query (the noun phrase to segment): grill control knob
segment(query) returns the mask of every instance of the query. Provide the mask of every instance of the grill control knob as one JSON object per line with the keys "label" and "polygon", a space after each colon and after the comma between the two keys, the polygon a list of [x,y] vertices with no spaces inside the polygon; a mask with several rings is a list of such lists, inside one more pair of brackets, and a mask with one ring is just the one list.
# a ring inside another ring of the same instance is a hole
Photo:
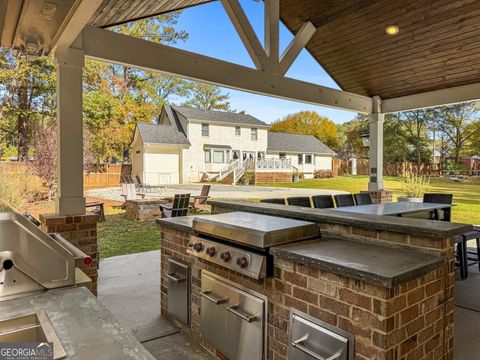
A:
{"label": "grill control knob", "polygon": [[223,252],[220,254],[220,258],[225,262],[227,262],[231,259],[231,255],[229,251],[225,251],[227,252]]}
{"label": "grill control knob", "polygon": [[193,242],[190,241],[187,246],[189,247],[193,247],[194,243],[193,245]]}
{"label": "grill control knob", "polygon": [[215,247],[212,246],[212,247],[207,248],[206,250],[206,254],[207,254],[211,257],[213,257],[216,253]]}
{"label": "grill control knob", "polygon": [[241,267],[242,269],[247,267],[248,265],[248,261],[247,257],[244,256],[244,257],[239,258],[238,257],[236,262],[239,267],[240,265],[240,269]]}
{"label": "grill control knob", "polygon": [[202,243],[198,242],[194,244],[193,247],[195,251],[200,252],[202,251],[204,247]]}

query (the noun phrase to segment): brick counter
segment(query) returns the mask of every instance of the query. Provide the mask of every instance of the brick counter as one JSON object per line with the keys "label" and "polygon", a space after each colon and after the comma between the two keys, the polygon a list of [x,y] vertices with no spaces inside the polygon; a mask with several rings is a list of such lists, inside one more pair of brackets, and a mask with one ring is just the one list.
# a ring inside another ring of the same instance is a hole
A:
{"label": "brick counter", "polygon": [[[162,277],[161,282],[162,314],[168,317],[168,282],[166,278],[168,257],[174,256],[190,264],[192,268],[192,311],[190,327],[183,326],[183,330],[201,341],[200,332],[200,290],[201,284],[200,275],[203,268],[265,295],[269,297],[268,318],[268,359],[285,359],[287,351],[289,309],[293,307],[355,335],[355,358],[363,360],[370,359],[453,359],[453,306],[454,260],[452,238],[437,239],[433,245],[422,236],[408,235],[384,231],[378,232],[352,227],[345,228],[330,224],[320,224],[322,231],[358,240],[388,242],[421,249],[430,248],[445,258],[444,265],[418,278],[389,288],[308,267],[290,260],[276,259],[274,277],[256,281],[224,268],[189,256],[186,251],[190,235],[189,231],[167,226],[163,223],[161,233],[162,240],[161,249]],[[203,346],[221,359],[222,355],[203,341]]]}

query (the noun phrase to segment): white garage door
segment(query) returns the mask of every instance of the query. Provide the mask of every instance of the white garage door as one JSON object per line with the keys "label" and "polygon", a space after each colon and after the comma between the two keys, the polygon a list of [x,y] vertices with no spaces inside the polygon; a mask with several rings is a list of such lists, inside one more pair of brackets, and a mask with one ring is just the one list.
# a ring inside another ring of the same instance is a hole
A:
{"label": "white garage door", "polygon": [[150,185],[173,184],[179,184],[179,155],[174,153],[145,153],[145,182]]}

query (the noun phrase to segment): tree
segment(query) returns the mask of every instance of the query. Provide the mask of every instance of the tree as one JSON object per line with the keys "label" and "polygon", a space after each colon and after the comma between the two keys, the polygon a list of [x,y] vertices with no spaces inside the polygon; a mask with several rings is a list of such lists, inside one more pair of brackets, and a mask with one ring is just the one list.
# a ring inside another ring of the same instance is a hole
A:
{"label": "tree", "polygon": [[338,150],[339,146],[339,138],[336,124],[327,118],[321,116],[317,113],[313,111],[301,111],[296,113],[289,115],[282,119],[277,121],[272,124],[271,131],[278,132],[284,132],[297,134],[312,135],[334,150]]}
{"label": "tree", "polygon": [[477,136],[479,131],[478,114],[477,103],[467,103],[444,106],[437,110],[436,124],[445,136],[450,152],[456,164],[458,164],[462,153],[467,153],[469,142]]}
{"label": "tree", "polygon": [[342,124],[337,127],[339,138],[339,148],[337,152],[338,156],[343,159],[360,158],[368,158],[368,149],[364,147],[361,136],[369,131],[368,120],[361,115],[357,115],[353,120]]}
{"label": "tree", "polygon": [[56,151],[56,127],[53,123],[42,126],[39,126],[34,135],[34,160],[32,163],[32,168],[35,174],[40,177],[47,187],[48,189],[48,198],[50,201],[53,197],[57,176],[56,175],[56,166],[57,162]]}
{"label": "tree", "polygon": [[228,101],[229,97],[229,93],[223,93],[219,87],[205,83],[197,82],[191,82],[189,88],[191,98],[186,101],[181,105],[189,107],[194,107],[203,110],[214,110],[231,111],[230,104]]}
{"label": "tree", "polygon": [[55,77],[52,57],[41,57],[35,60],[29,60],[23,53],[14,51],[3,47],[0,51],[0,86],[0,128],[3,133],[8,133],[10,141],[14,140],[17,147],[18,161],[26,161],[28,158],[34,125],[46,117],[53,117],[55,113]]}

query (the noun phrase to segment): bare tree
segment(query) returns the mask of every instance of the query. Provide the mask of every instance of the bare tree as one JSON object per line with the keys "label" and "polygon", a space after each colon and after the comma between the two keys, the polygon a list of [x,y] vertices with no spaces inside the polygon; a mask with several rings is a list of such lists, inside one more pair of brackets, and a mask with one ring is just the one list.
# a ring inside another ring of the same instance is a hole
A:
{"label": "bare tree", "polygon": [[48,199],[50,200],[53,198],[57,175],[56,174],[56,166],[57,160],[56,153],[56,127],[52,123],[47,125],[39,126],[35,132],[33,144],[34,144],[34,159],[32,165],[33,170],[37,176],[41,178],[48,189]]}

